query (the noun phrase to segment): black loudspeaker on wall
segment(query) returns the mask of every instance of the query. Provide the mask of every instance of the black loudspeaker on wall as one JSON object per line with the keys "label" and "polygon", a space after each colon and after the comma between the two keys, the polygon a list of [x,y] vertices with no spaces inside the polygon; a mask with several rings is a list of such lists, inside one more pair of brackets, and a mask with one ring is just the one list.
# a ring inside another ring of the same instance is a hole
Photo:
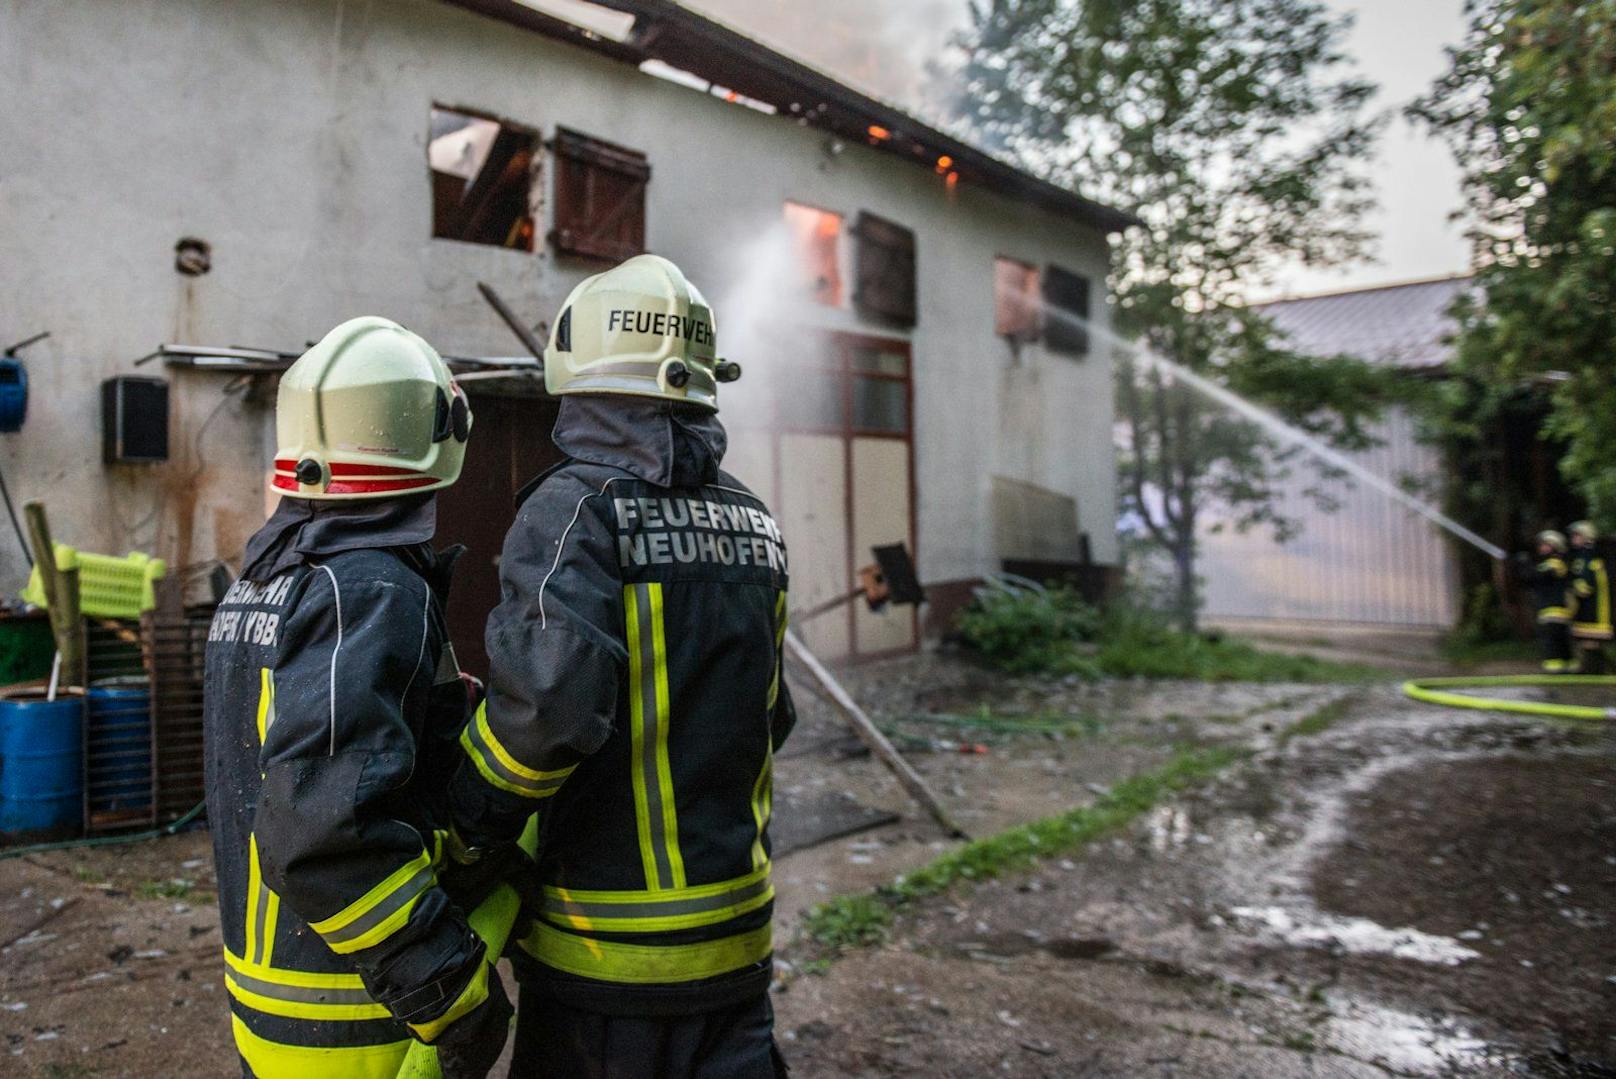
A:
{"label": "black loudspeaker on wall", "polygon": [[102,381],[103,456],[106,463],[130,463],[159,462],[168,460],[169,384],[161,378],[118,376]]}

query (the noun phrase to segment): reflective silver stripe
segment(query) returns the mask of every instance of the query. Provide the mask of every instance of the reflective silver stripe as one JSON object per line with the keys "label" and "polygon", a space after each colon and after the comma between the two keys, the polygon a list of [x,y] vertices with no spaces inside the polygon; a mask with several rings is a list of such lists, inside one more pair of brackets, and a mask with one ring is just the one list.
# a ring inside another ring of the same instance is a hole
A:
{"label": "reflective silver stripe", "polygon": [[540,798],[552,795],[563,786],[568,776],[564,775],[543,779],[535,779],[516,773],[506,766],[484,737],[479,721],[475,717],[466,727],[466,735],[472,746],[478,753],[487,767],[507,783],[531,797]]}
{"label": "reflective silver stripe", "polygon": [[262,881],[260,871],[254,912],[255,940],[254,953],[248,957],[251,962],[264,963],[268,945],[266,940],[268,928],[269,889]]}
{"label": "reflective silver stripe", "polygon": [[397,888],[376,903],[373,907],[344,926],[321,934],[328,945],[338,945],[357,938],[368,932],[413,900],[432,883],[435,878],[433,867],[429,864],[421,867]]}
{"label": "reflective silver stripe", "polygon": [[662,728],[664,717],[659,714],[657,703],[657,658],[655,653],[651,585],[638,583],[635,587],[640,659],[640,685],[636,687],[641,695],[643,724],[641,759],[649,827],[658,880],[646,883],[653,887],[672,887],[674,882],[664,818],[657,748],[663,733]]}
{"label": "reflective silver stripe", "polygon": [[602,918],[659,918],[704,913],[742,904],[748,900],[767,893],[772,886],[769,878],[765,877],[733,890],[705,897],[661,900],[639,899],[629,902],[586,902],[554,895],[547,890],[542,906],[546,913],[591,919]]}
{"label": "reflective silver stripe", "polygon": [[556,554],[552,565],[541,581],[537,595],[542,630],[547,628],[547,619],[544,603],[545,593],[549,580],[556,571],[563,555],[567,539],[580,517],[583,504],[590,498],[603,495],[612,483],[625,480],[631,477],[620,476],[607,479],[602,485],[599,491],[588,493],[581,497],[575,507],[575,511],[557,546]]}
{"label": "reflective silver stripe", "polygon": [[328,755],[335,756],[337,720],[336,695],[338,658],[343,638],[342,610],[339,587],[335,574],[326,566],[322,565],[317,568],[325,572],[331,582],[334,598],[337,634],[331,657],[329,680],[330,724]]}
{"label": "reflective silver stripe", "polygon": [[230,978],[242,989],[267,998],[290,1002],[321,1004],[364,1005],[377,1003],[364,988],[348,989],[292,986],[264,980],[244,973],[233,966],[228,972]]}

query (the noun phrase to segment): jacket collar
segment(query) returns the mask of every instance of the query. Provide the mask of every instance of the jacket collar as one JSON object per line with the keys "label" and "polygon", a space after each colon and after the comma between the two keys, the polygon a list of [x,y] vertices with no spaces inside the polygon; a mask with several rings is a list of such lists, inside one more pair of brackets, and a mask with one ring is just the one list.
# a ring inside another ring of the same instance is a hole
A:
{"label": "jacket collar", "polygon": [[727,434],[715,414],[702,408],[665,401],[621,395],[576,395],[563,396],[552,438],[559,449],[571,459],[620,469],[659,487],[697,486],[715,481],[727,446]]}
{"label": "jacket collar", "polygon": [[[436,495],[431,493],[361,502],[325,502],[284,496],[267,523],[248,541],[241,577],[263,583],[302,563],[346,551],[362,549],[404,548],[428,544],[436,530]],[[430,548],[424,557],[431,561]]]}

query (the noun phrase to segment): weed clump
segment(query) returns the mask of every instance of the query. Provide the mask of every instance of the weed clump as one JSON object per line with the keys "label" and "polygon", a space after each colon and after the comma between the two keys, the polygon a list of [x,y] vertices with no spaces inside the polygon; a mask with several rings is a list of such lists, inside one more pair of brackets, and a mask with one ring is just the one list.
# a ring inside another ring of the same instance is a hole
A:
{"label": "weed clump", "polygon": [[1186,633],[1173,628],[1164,616],[1121,601],[1102,611],[1086,603],[1071,589],[1054,587],[1047,589],[996,590],[979,598],[957,617],[961,640],[988,664],[1008,673],[1076,676],[1092,681],[1103,677],[1216,681],[1290,682],[1363,681],[1381,673],[1364,665],[1335,663],[1310,656],[1264,652],[1243,641],[1218,635]]}

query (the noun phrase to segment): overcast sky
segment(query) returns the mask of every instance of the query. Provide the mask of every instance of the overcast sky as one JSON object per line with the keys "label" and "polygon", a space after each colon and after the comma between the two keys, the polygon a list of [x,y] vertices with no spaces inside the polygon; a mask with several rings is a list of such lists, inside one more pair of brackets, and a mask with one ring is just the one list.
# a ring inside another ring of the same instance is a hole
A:
{"label": "overcast sky", "polygon": [[[688,0],[692,4],[778,48],[838,74],[854,84],[902,104],[911,104],[919,91],[926,62],[944,49],[949,36],[966,21],[966,0]],[[1386,128],[1375,173],[1381,207],[1369,222],[1378,237],[1377,261],[1328,272],[1294,268],[1261,296],[1329,291],[1462,272],[1469,257],[1460,229],[1447,218],[1461,203],[1457,170],[1446,147],[1398,117]],[[1382,88],[1375,107],[1396,110],[1423,91],[1444,67],[1443,46],[1458,43],[1463,31],[1462,0],[1326,0],[1332,8],[1357,17],[1347,50],[1356,56],[1362,71]]]}

